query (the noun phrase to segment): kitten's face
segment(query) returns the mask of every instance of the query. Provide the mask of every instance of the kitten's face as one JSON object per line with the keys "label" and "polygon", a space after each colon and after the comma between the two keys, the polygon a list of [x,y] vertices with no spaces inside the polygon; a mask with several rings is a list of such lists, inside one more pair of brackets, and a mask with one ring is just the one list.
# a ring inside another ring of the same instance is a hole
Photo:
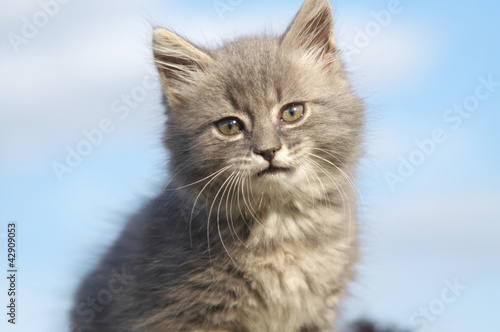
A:
{"label": "kitten's face", "polygon": [[[212,176],[219,182],[228,185],[248,179],[253,191],[274,193],[278,191],[293,194],[305,186],[326,186],[320,181],[345,163],[349,163],[357,157],[362,120],[362,106],[351,90],[334,49],[330,24],[313,21],[318,19],[327,20],[331,17],[329,5],[325,10],[312,13],[300,14],[283,39],[267,38],[243,39],[230,44],[217,51],[203,52],[193,48],[189,57],[180,59],[183,64],[196,58],[195,64],[189,64],[189,73],[174,71],[163,77],[169,105],[167,145],[172,153],[172,172],[179,170],[188,183]],[[179,63],[170,67],[177,71]]]}

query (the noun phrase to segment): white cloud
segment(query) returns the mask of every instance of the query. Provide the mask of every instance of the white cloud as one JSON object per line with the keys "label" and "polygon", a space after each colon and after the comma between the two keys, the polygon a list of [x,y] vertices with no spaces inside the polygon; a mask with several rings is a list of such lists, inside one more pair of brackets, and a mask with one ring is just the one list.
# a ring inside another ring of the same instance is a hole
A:
{"label": "white cloud", "polygon": [[[21,46],[18,55],[10,48],[2,50],[2,77],[0,84],[2,95],[0,101],[1,115],[0,128],[2,157],[12,162],[20,158],[26,163],[27,156],[39,155],[47,151],[47,147],[57,144],[64,150],[65,142],[73,140],[81,135],[81,129],[90,129],[98,124],[101,119],[109,115],[112,101],[129,92],[131,88],[140,84],[150,68],[154,72],[149,44],[151,31],[148,22],[131,6],[106,3],[81,4],[75,2],[74,6],[59,14],[37,35]],[[22,16],[38,7],[21,8],[14,12]],[[148,98],[149,102],[156,98],[159,94],[151,94]],[[143,110],[143,117],[148,119],[152,116]],[[109,15],[113,8],[119,8],[114,15]]]}
{"label": "white cloud", "polygon": [[38,2],[35,0],[15,1],[3,0],[0,3],[2,10],[0,10],[0,21],[7,26],[11,26],[14,24],[21,23],[20,21],[22,17],[31,17],[39,8]]}
{"label": "white cloud", "polygon": [[[492,255],[492,248],[500,256],[500,248],[497,243],[500,235],[500,224],[496,221],[500,219],[500,211],[497,203],[500,199],[498,193],[492,192],[486,187],[469,188],[469,190],[458,191],[448,188],[440,189],[428,183],[425,185],[414,187],[410,193],[406,192],[391,196],[389,201],[384,204],[381,223],[385,230],[384,239],[401,243],[401,248],[405,246],[411,247],[422,243],[421,251],[430,253],[436,250],[450,254],[450,250],[456,250],[456,255],[462,255],[464,250],[473,250],[474,254],[467,258],[482,259],[485,263]],[[469,264],[475,263],[464,257],[464,263]]]}
{"label": "white cloud", "polygon": [[[372,17],[366,17],[365,13],[361,11],[357,13],[350,12],[348,17],[343,17],[337,32],[339,46],[345,59],[348,68],[353,74],[354,80],[360,82],[370,93],[388,87],[399,87],[416,82],[427,76],[438,55],[437,41],[438,35],[430,32],[430,27],[421,22],[406,20],[398,20],[398,17],[393,17],[392,21],[385,27],[381,25]],[[370,30],[375,25],[378,29]]]}

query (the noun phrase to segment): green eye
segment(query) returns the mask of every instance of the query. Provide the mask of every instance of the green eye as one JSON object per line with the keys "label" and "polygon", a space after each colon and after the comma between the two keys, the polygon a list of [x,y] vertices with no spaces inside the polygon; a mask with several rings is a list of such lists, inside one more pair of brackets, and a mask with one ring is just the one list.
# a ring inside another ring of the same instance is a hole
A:
{"label": "green eye", "polygon": [[216,123],[216,126],[218,129],[222,134],[230,136],[235,135],[239,133],[243,130],[243,126],[241,122],[237,119],[233,118],[229,118],[227,119],[223,119]]}
{"label": "green eye", "polygon": [[284,108],[282,112],[281,119],[283,122],[287,122],[290,123],[295,122],[299,120],[304,116],[305,106],[302,104],[290,104]]}

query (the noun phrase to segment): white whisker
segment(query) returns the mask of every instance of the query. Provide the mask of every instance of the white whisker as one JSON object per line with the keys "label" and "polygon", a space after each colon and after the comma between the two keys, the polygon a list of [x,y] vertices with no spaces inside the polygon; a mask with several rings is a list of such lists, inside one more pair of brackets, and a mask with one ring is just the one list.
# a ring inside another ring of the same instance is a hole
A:
{"label": "white whisker", "polygon": [[207,227],[207,239],[209,256],[211,260],[210,249],[210,221],[213,208],[221,191],[223,190],[219,205],[217,211],[217,218],[216,216],[218,234],[221,241],[221,244],[231,260],[236,264],[236,263],[230,254],[226,247],[221,233],[220,224],[220,207],[225,193],[227,188],[226,184],[231,180],[235,173],[233,171],[223,183],[217,192],[214,198],[212,203],[208,214]]}
{"label": "white whisker", "polygon": [[[332,181],[340,195],[342,200],[342,204],[344,211],[344,215],[346,215],[346,210],[345,212],[346,206],[350,217],[351,213],[351,210],[349,202],[348,204],[348,199],[347,195],[344,190],[333,177],[327,170],[318,163],[311,159],[310,161]],[[312,154],[311,154],[311,156],[316,156]]]}
{"label": "white whisker", "polygon": [[[361,206],[364,206],[364,200],[362,195],[360,191],[359,191],[352,178],[353,178],[352,174],[349,174],[344,171],[339,167],[326,159],[319,156],[316,157],[323,159],[326,162],[335,167],[346,179],[355,192],[356,193],[356,197],[360,199],[361,203]],[[317,150],[323,152],[336,159],[339,163],[343,165],[343,164],[339,159],[339,158],[332,153],[325,149],[318,148],[314,148],[314,150]]]}
{"label": "white whisker", "polygon": [[215,181],[223,172],[232,167],[233,166],[227,166],[216,172],[215,172],[210,176],[206,178],[208,178],[212,177],[204,186],[200,191],[194,201],[190,216],[189,223],[189,235],[191,243],[191,247],[192,246],[191,227],[195,208],[199,198],[208,185],[209,185]]}

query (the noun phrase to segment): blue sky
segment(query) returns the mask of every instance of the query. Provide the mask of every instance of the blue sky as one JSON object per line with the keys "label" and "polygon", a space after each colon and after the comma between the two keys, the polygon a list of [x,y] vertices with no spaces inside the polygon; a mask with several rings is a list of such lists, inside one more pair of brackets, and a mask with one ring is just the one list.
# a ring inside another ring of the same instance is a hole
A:
{"label": "blue sky", "polygon": [[[499,331],[500,281],[500,147],[500,85],[500,42],[500,3],[492,1],[451,1],[429,2],[402,0],[394,7],[391,1],[335,1],[331,2],[335,8],[337,41],[356,89],[366,102],[369,118],[366,139],[366,153],[359,170],[358,185],[363,197],[360,219],[363,258],[340,317],[346,320],[362,315],[428,332],[494,332]],[[252,1],[220,1],[235,4],[221,15],[214,7],[217,1],[174,0],[120,1],[71,1],[53,8],[44,21],[42,5],[36,1],[0,1],[0,217],[0,247],[4,247],[6,224],[16,220],[19,231],[19,321],[15,328],[0,320],[1,331],[63,331],[71,294],[80,279],[115,236],[127,215],[158,190],[167,177],[163,172],[166,157],[159,144],[163,119],[159,91],[151,86],[155,79],[149,46],[151,26],[164,25],[208,47],[243,34],[282,32],[301,4],[300,0]],[[60,180],[53,169],[54,162],[64,163],[69,149],[75,149],[104,122],[113,127],[91,146],[88,154]],[[40,26],[28,37],[23,36],[23,26],[36,18]],[[450,282],[465,287],[449,303]],[[0,303],[6,302],[6,281],[0,278]],[[398,8],[384,22],[376,19],[391,8]],[[13,34],[26,38],[17,48],[11,42]],[[452,111],[456,106],[471,109],[458,117]],[[127,106],[123,99],[128,93],[137,97]],[[409,172],[400,164],[417,161]],[[429,143],[437,129],[441,140]],[[420,313],[427,308],[431,315],[426,318]],[[361,44],[360,33],[370,34]],[[401,180],[391,186],[390,177]],[[0,259],[5,262],[5,250]]]}

